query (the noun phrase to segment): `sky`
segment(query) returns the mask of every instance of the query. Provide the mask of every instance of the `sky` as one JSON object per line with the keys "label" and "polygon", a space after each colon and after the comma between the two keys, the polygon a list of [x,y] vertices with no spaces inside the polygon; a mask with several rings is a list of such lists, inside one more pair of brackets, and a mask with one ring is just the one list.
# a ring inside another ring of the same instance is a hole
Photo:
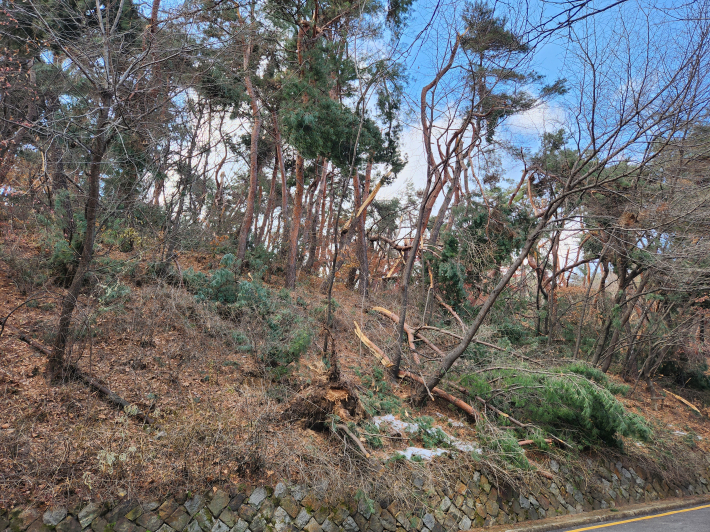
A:
{"label": "sky", "polygon": [[[446,26],[451,19],[460,16],[461,1],[450,5],[442,5],[438,0],[416,0],[412,8],[413,12],[403,40],[410,51],[405,60],[409,62],[409,83],[407,89],[409,99],[415,106],[419,99],[422,87],[433,79],[438,58],[449,50],[441,42],[448,39],[447,28],[436,27],[431,20],[433,15],[440,17],[439,24]],[[544,131],[558,131],[564,118],[564,112],[560,106],[551,101],[507,120],[499,132],[500,138],[533,151],[539,146],[539,139]],[[409,185],[413,185],[415,189],[423,189],[426,182],[426,157],[418,117],[417,113],[407,121],[402,137],[401,151],[409,162],[392,184],[382,189],[379,197],[388,199],[401,196]],[[546,42],[535,50],[530,68],[543,76],[550,82],[564,76],[565,60],[565,49],[555,42]],[[522,168],[520,163],[507,156],[501,151],[503,169],[508,180],[518,182]],[[500,15],[505,16],[505,10],[499,10]]]}

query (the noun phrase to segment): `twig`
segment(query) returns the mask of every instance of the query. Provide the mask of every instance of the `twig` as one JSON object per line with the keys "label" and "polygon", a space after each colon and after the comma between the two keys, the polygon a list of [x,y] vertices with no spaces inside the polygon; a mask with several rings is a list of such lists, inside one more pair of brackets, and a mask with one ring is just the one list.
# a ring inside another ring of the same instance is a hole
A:
{"label": "twig", "polygon": [[463,333],[465,333],[466,329],[465,325],[463,321],[460,317],[453,309],[453,308],[444,301],[439,294],[435,293],[435,297],[439,303],[447,309],[458,322],[461,328]]}

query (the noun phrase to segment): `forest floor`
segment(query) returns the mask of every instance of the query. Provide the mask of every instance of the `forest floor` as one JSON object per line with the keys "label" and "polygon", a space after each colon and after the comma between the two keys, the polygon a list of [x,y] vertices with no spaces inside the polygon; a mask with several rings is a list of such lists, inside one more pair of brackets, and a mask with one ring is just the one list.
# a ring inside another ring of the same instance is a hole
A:
{"label": "forest floor", "polygon": [[[329,376],[322,350],[324,336],[312,319],[312,344],[297,363],[291,363],[287,377],[275,379],[251,353],[239,351],[227,340],[235,323],[210,310],[182,287],[150,280],[140,263],[137,271],[120,279],[131,291],[111,306],[82,296],[76,315],[79,332],[70,359],[84,373],[98,378],[115,393],[155,419],[150,425],[116,406],[82,382],[70,380],[62,385],[49,384],[45,378],[45,355],[19,339],[20,332],[43,346],[51,346],[62,288],[48,284],[34,288],[21,280],[16,265],[30,264],[39,251],[34,243],[2,226],[4,260],[0,260],[0,320],[12,312],[0,340],[0,508],[30,500],[50,502],[128,494],[135,497],[161,496],[172,490],[197,490],[208,486],[286,480],[324,486],[333,497],[365,484],[386,490],[396,490],[399,474],[383,474],[380,465],[408,447],[422,447],[416,436],[397,430],[367,432],[376,428],[364,412],[357,415],[365,442],[376,436],[379,445],[367,447],[374,460],[364,461],[344,434],[314,426],[288,413],[289,405]],[[395,287],[374,293],[368,301],[337,283],[334,297],[337,303],[332,338],[343,381],[357,391],[373,390],[376,397],[394,402],[408,415],[409,385],[378,380],[379,363],[354,334],[354,320],[378,346],[392,345],[395,324],[366,312],[374,304],[397,310],[398,292]],[[643,384],[627,397],[619,397],[627,408],[646,417],[690,449],[710,451],[710,396],[673,389],[700,407],[701,415],[668,394],[656,402]],[[428,416],[448,435],[477,449],[478,429],[466,414],[437,399],[416,410],[416,417]],[[292,298],[304,316],[322,316],[325,298],[320,293],[321,279],[302,277]],[[442,458],[429,462],[407,461],[406,467],[423,469],[429,476],[448,477],[467,461]],[[207,254],[181,254],[180,267],[203,272],[215,268],[216,258]],[[538,469],[547,470],[549,459],[562,451],[528,448],[527,457]],[[241,320],[241,329],[259,335],[261,328]],[[265,282],[278,292],[280,279],[274,276]],[[643,454],[646,450],[638,443],[633,452]],[[657,382],[658,388],[669,388],[671,383]],[[377,395],[385,387],[389,396]]]}

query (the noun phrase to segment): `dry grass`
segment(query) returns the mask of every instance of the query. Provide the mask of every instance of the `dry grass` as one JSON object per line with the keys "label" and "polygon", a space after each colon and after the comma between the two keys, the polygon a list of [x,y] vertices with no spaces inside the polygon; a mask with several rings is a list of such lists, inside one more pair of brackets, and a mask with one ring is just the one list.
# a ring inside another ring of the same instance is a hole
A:
{"label": "dry grass", "polygon": [[[94,293],[82,298],[75,315],[79,336],[72,347],[72,360],[84,371],[100,378],[114,391],[158,420],[154,426],[145,426],[128,413],[116,409],[84,385],[73,381],[54,387],[44,380],[44,357],[10,334],[0,336],[0,507],[30,500],[61,504],[79,499],[111,499],[122,491],[139,498],[159,497],[171,493],[250,483],[303,482],[317,489],[323,498],[332,502],[360,490],[370,498],[398,500],[405,508],[427,505],[427,494],[411,491],[413,475],[433,485],[449,485],[474,464],[471,457],[459,452],[455,460],[445,456],[425,464],[402,460],[384,462],[396,451],[408,445],[409,439],[383,436],[383,448],[373,452],[374,460],[365,460],[348,440],[327,430],[314,430],[282,416],[286,403],[324,377],[323,336],[314,327],[311,347],[286,378],[275,382],[253,354],[237,350],[231,334],[237,325],[258,348],[264,324],[252,315],[228,316],[183,290],[149,278],[139,273],[120,278],[132,290],[129,297],[103,308]],[[364,392],[362,377],[372,377],[375,361],[351,332],[353,321],[391,357],[395,347],[395,323],[366,311],[375,304],[394,310],[399,306],[399,292],[393,287],[376,286],[368,300],[337,283],[334,296],[338,303],[332,335],[343,378]],[[36,256],[36,245],[21,234],[2,225],[4,261],[0,261],[0,317],[32,297],[41,297],[36,304],[20,306],[9,323],[43,343],[50,343],[62,290],[49,283],[39,287],[19,277],[10,265],[30,265]],[[463,414],[436,401],[417,411],[405,402],[411,390],[401,383],[391,383],[393,396],[398,398],[411,415],[450,418],[463,424],[446,427],[447,432],[466,441],[494,440],[501,435],[493,422],[473,426]],[[681,476],[695,459],[670,435],[656,449],[632,447],[632,456],[653,462],[648,468],[666,469]],[[705,448],[709,426],[706,419],[688,418],[685,405],[667,403],[658,415],[650,407],[646,392],[641,389],[626,404],[666,423],[664,416],[680,419],[705,439],[697,444]],[[502,455],[492,452],[475,464],[501,483],[513,486],[537,482],[535,472],[512,469]],[[308,304],[295,310],[311,317],[316,325],[325,307],[318,277],[302,279],[292,299],[302,298]],[[527,453],[532,466],[547,470],[550,457],[586,472],[584,457],[555,450]],[[417,326],[427,296],[426,289],[413,289],[407,322]],[[214,257],[195,254],[180,257],[182,268],[205,269],[216,266]],[[431,338],[444,349],[452,342],[447,336],[432,334]],[[651,461],[652,452],[672,458]],[[434,361],[423,363],[424,374],[434,365]],[[277,288],[280,279],[273,277],[269,281]],[[405,347],[405,361],[409,364],[411,355]],[[422,348],[424,358],[434,354]]]}

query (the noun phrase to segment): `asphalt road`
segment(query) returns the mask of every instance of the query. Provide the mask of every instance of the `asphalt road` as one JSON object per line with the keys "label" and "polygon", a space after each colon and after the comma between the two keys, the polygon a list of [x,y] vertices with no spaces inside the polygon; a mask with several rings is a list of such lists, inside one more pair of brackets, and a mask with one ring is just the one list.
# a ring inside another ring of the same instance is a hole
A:
{"label": "asphalt road", "polygon": [[560,529],[556,532],[577,532],[588,531],[613,532],[710,532],[710,504],[691,508],[671,511],[649,516],[626,519],[611,522],[587,525],[571,528]]}

